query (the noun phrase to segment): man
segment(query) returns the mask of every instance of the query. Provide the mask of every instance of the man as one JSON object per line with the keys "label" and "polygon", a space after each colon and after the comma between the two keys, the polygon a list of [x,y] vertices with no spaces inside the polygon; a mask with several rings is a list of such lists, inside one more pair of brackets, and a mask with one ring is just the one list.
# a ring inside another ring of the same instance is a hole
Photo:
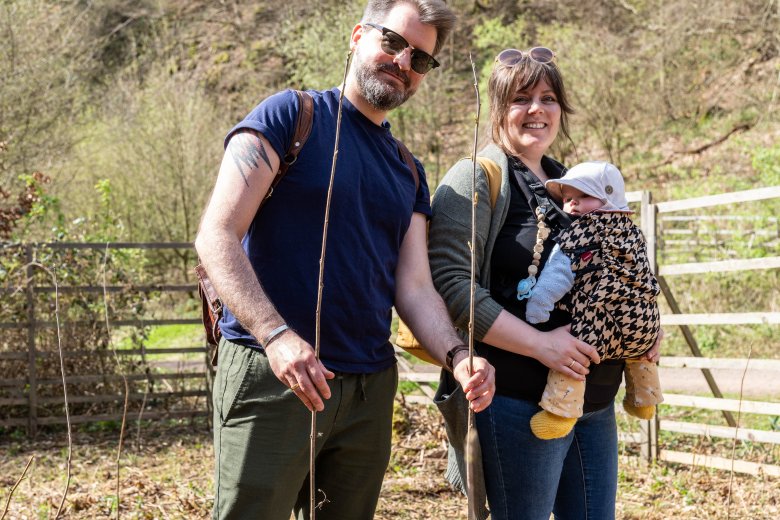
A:
{"label": "man", "polygon": [[466,353],[432,284],[426,249],[426,217],[430,215],[429,195],[420,163],[419,190],[384,119],[387,113],[414,94],[454,22],[454,15],[441,0],[369,0],[362,22],[352,30],[353,65],[345,85],[338,161],[333,191],[324,274],[320,360],[314,356],[315,314],[324,211],[334,143],[339,89],[311,93],[314,100],[313,129],[299,156],[258,213],[257,208],[266,195],[293,134],[298,102],[292,90],[268,98],[228,134],[225,157],[196,241],[196,249],[227,309],[221,326],[225,340],[220,344],[218,370],[214,385],[216,466],[214,518],[254,518],[288,520],[291,509],[308,518],[310,410],[317,410],[316,482],[319,519],[372,519],[390,452],[392,404],[397,384],[397,367],[388,338],[392,305],[438,361],[451,365],[475,412],[487,408],[494,392],[494,369],[483,359],[475,359],[473,376],[469,373]]}

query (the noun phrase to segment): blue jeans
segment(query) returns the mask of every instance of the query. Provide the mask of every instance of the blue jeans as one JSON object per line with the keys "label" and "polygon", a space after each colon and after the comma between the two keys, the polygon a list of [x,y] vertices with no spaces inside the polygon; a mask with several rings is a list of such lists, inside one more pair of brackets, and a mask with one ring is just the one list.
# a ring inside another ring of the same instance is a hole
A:
{"label": "blue jeans", "polygon": [[615,502],[617,487],[617,431],[613,404],[599,411],[583,414],[567,437],[551,440],[540,440],[530,431],[530,418],[542,408],[533,402],[497,395],[488,409],[475,415],[481,445],[488,499],[492,520],[548,520],[552,511],[558,520],[607,520],[615,518]]}

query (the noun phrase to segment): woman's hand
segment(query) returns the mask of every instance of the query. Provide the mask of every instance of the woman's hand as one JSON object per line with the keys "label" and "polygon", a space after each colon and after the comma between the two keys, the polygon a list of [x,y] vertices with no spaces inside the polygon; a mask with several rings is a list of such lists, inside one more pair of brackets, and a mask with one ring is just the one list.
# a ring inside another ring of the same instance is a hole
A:
{"label": "woman's hand", "polygon": [[493,366],[485,359],[474,355],[473,362],[474,374],[472,375],[469,370],[468,355],[467,351],[458,352],[453,360],[454,371],[453,372],[454,377],[461,385],[472,410],[475,412],[479,412],[487,408],[490,404],[495,393],[495,371]]}
{"label": "woman's hand", "polygon": [[567,325],[548,332],[540,333],[543,339],[538,346],[535,358],[549,368],[574,379],[584,381],[589,371],[590,362],[599,363],[600,359],[595,348],[569,334],[572,326]]}
{"label": "woman's hand", "polygon": [[653,346],[647,352],[643,358],[652,363],[657,363],[660,358],[660,347],[664,334],[663,329],[659,329],[659,334]]}

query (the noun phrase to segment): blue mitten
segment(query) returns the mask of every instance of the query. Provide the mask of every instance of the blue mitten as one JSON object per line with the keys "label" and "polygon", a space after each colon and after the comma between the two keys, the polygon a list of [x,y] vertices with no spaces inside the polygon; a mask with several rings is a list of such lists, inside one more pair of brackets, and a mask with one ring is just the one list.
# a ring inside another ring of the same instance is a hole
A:
{"label": "blue mitten", "polygon": [[574,274],[571,268],[571,262],[568,256],[561,251],[557,243],[551,252],[528,301],[526,309],[526,321],[532,324],[544,322],[548,320],[556,302],[560,300],[572,287],[574,282]]}

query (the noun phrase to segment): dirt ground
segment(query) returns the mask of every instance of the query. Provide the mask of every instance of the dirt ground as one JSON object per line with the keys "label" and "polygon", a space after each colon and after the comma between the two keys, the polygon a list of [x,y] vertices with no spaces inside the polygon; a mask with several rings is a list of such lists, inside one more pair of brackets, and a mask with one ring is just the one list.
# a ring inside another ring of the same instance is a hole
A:
{"label": "dirt ground", "polygon": [[[780,519],[780,479],[733,474],[733,480],[728,472],[664,463],[648,465],[626,446],[621,446],[617,518],[627,520],[704,519]],[[120,519],[207,519],[211,508],[213,456],[210,433],[205,423],[171,426],[150,425],[138,432],[132,427],[122,454],[119,475]],[[405,404],[397,408],[393,454],[386,476],[376,516],[377,520],[413,520],[466,519],[466,500],[449,489],[442,476],[446,460],[445,439],[437,411],[424,406]],[[53,519],[66,486],[67,437],[63,431],[32,441],[11,436],[0,437],[0,509],[5,507],[11,489],[19,478],[30,456],[35,458],[11,499],[6,519]],[[74,519],[110,518],[115,516],[117,479],[116,449],[118,434],[114,430],[74,435],[71,478],[61,518]],[[688,449],[702,449],[692,444]]]}

